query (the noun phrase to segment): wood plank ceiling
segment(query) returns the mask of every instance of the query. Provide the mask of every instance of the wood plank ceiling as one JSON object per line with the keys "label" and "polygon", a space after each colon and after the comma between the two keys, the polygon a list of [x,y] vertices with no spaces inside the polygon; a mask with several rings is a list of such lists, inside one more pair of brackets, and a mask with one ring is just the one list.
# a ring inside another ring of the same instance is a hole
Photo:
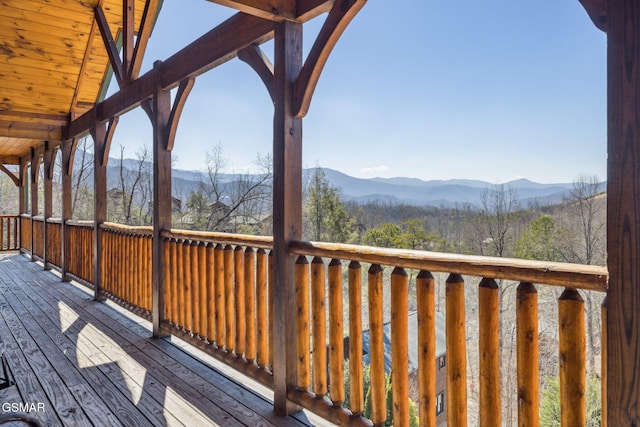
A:
{"label": "wood plank ceiling", "polygon": [[[0,0],[0,163],[15,164],[33,148],[45,140],[58,141],[62,138],[62,128],[72,119],[92,108],[99,99],[108,70],[109,59],[93,10],[100,5],[103,10],[113,38],[117,40],[123,26],[122,0],[50,0],[46,1]],[[139,28],[146,0],[135,0],[135,32]]]}

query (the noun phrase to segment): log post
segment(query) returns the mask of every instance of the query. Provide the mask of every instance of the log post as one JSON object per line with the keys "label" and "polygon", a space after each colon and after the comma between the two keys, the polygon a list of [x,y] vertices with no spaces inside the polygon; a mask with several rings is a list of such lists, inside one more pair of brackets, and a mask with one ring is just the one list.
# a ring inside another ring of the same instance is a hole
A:
{"label": "log post", "polygon": [[36,151],[32,147],[31,152],[30,183],[31,209],[30,230],[31,228],[30,237],[31,261],[36,261],[35,256],[34,227],[34,222],[33,218],[38,215],[38,183],[39,177],[40,157],[36,155]]}
{"label": "log post", "polygon": [[302,224],[302,120],[294,117],[294,85],[302,67],[302,24],[290,21],[275,23],[274,56],[274,128],[273,151],[274,166],[273,181],[273,251],[274,255],[273,282],[273,293],[274,315],[271,319],[273,326],[273,347],[282,350],[273,352],[274,396],[275,412],[280,415],[290,414],[301,409],[287,399],[288,387],[293,386],[298,376],[296,358],[297,350],[296,335],[287,333],[288,325],[295,324],[296,302],[294,269],[296,258],[288,254],[288,245],[291,240],[301,240]]}
{"label": "log post", "polygon": [[171,148],[173,144],[168,135],[174,135],[170,132],[171,98],[170,91],[162,88],[162,83],[159,77],[161,73],[162,61],[155,61],[154,68],[156,78],[154,83],[155,87],[152,108],[153,112],[151,116],[153,127],[153,226],[152,249],[152,312],[153,336],[158,337],[162,335],[160,325],[164,316],[164,287],[166,282],[164,265],[166,261],[162,247],[161,231],[171,228],[172,191],[171,170]]}
{"label": "log post", "polygon": [[62,142],[62,188],[61,243],[61,259],[62,281],[71,281],[68,275],[69,271],[70,253],[69,238],[69,229],[66,221],[72,220],[72,181],[73,159],[73,152],[74,146],[73,141],[68,140]]}
{"label": "log post", "polygon": [[50,254],[48,229],[47,224],[48,219],[52,216],[52,194],[53,172],[55,156],[55,150],[50,146],[52,145],[50,141],[44,141],[44,192],[43,237],[43,265],[45,270],[50,270],[51,268],[49,262],[52,255]]}
{"label": "log post", "polygon": [[640,70],[638,54],[640,50],[640,8],[635,0],[606,1],[607,9],[606,26],[608,41],[608,88],[607,233],[607,261],[609,273],[609,287],[607,301],[607,412],[608,424],[612,426],[640,425],[640,268],[640,203],[640,117]]}
{"label": "log post", "polygon": [[109,139],[109,133],[105,122],[95,124],[95,127],[91,130],[91,134],[94,140],[94,239],[93,243],[94,265],[93,286],[94,284],[94,300],[100,300],[104,298],[101,295],[102,287],[100,265],[100,260],[103,255],[102,246],[102,224],[107,220],[107,166]]}

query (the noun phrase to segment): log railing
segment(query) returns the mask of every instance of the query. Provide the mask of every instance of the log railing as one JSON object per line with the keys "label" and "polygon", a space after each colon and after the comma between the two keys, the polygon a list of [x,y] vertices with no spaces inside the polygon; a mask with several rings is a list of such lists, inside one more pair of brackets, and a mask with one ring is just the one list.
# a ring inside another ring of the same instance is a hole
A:
{"label": "log railing", "polygon": [[32,249],[33,255],[41,259],[45,258],[44,257],[44,217],[33,217],[33,247]]}
{"label": "log railing", "polygon": [[129,227],[105,222],[102,226],[102,242],[103,254],[100,261],[102,276],[101,280],[102,290],[108,296],[126,305],[130,305],[132,310],[142,310],[142,314],[146,317],[150,315],[152,304],[151,268],[152,232],[152,227]]}
{"label": "log railing", "polygon": [[66,225],[67,226],[69,246],[68,261],[68,274],[85,284],[91,286],[94,279],[94,223],[91,221],[68,221]]}
{"label": "log railing", "polygon": [[46,244],[46,254],[47,262],[51,265],[60,268],[62,265],[62,238],[62,221],[58,218],[48,218],[45,225],[47,233]]}
{"label": "log railing", "polygon": [[19,216],[10,216],[2,215],[0,218],[0,251],[11,251],[20,249],[19,220]]}
{"label": "log railing", "polygon": [[[297,318],[296,327],[298,355],[297,384],[291,385],[288,395],[291,400],[341,424],[383,424],[391,408],[394,425],[409,425],[409,413],[407,353],[409,340],[418,342],[419,397],[417,403],[421,425],[435,426],[436,378],[435,347],[435,282],[432,273],[446,273],[446,392],[447,424],[452,425],[467,425],[467,337],[465,315],[465,275],[479,277],[478,301],[479,321],[478,339],[479,355],[479,425],[501,425],[499,322],[500,292],[496,278],[519,283],[516,294],[518,413],[520,425],[539,425],[538,306],[536,288],[532,283],[563,287],[564,291],[558,300],[559,345],[562,425],[585,425],[586,365],[584,303],[576,289],[607,292],[607,270],[601,267],[387,249],[326,243],[292,242],[289,253],[298,256],[296,271]],[[390,298],[392,407],[387,409],[383,341],[383,294]],[[369,420],[362,417],[364,409],[362,351],[361,347],[363,328],[368,329],[370,338],[370,405]],[[410,336],[407,324],[410,270],[417,270],[415,295],[419,328],[415,336]],[[342,376],[342,345],[345,329],[350,337],[349,358],[349,381]],[[347,277],[344,303],[348,308],[348,326],[344,327],[343,306],[343,277]],[[349,410],[343,407],[345,383],[349,383]],[[362,309],[368,306],[368,321],[363,325]],[[385,267],[392,269],[387,279],[383,272]],[[363,262],[371,266],[363,273]]]}
{"label": "log railing", "polygon": [[269,321],[269,306],[271,284],[269,255],[272,245],[271,237],[264,237],[170,230],[162,233],[165,262],[165,315],[164,330],[185,339],[264,384],[273,387],[273,379],[270,369],[271,357]]}
{"label": "log railing", "polygon": [[[478,351],[481,355],[477,369],[479,403],[478,418],[481,425],[500,425],[504,409],[501,401],[500,294],[499,279],[518,283],[515,302],[517,362],[518,416],[520,425],[539,425],[540,386],[538,359],[538,299],[536,286],[556,286],[564,290],[558,300],[558,351],[563,425],[585,425],[586,367],[584,302],[577,290],[607,292],[607,270],[601,267],[388,249],[325,243],[291,242],[288,254],[298,257],[295,266],[296,290],[296,321],[288,331],[273,331],[271,238],[217,233],[168,230],[161,233],[165,269],[163,331],[178,336],[268,386],[273,387],[273,349],[271,339],[274,333],[295,334],[297,353],[297,381],[289,386],[288,399],[340,425],[382,425],[391,411],[394,425],[408,425],[410,413],[407,353],[410,341],[418,343],[418,398],[416,402],[421,425],[436,426],[436,370],[435,329],[436,281],[431,273],[446,273],[446,408],[448,425],[467,425],[467,345],[465,293],[471,281],[478,280]],[[102,225],[102,292],[147,318],[152,308],[151,261],[152,228]],[[93,279],[94,224],[69,221],[69,273],[89,285]],[[392,402],[387,402],[383,327],[386,317],[390,318]],[[370,386],[368,400],[364,392],[363,333],[369,331]],[[407,317],[410,300],[417,306],[418,330],[410,336]],[[50,221],[49,238],[59,241],[55,221]],[[350,356],[347,379],[343,368],[345,352]],[[350,337],[348,350],[343,346],[345,336]],[[55,255],[55,244],[48,248]]]}

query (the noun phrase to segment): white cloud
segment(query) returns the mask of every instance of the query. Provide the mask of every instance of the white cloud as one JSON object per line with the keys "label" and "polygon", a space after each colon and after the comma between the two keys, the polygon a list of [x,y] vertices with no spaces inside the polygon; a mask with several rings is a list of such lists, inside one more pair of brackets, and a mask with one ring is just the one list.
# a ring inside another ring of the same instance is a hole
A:
{"label": "white cloud", "polygon": [[362,168],[360,170],[361,173],[375,173],[386,172],[390,170],[390,167],[386,165],[381,165],[377,166]]}

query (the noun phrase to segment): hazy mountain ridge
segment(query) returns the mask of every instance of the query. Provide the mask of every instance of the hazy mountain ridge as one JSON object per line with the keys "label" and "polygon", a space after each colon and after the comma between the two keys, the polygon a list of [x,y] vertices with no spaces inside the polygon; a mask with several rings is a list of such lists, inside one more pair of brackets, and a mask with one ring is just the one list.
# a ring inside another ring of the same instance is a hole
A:
{"label": "hazy mountain ridge", "polygon": [[[326,177],[332,185],[340,189],[343,199],[361,202],[376,202],[396,204],[401,203],[420,206],[441,206],[448,207],[464,205],[478,206],[481,201],[483,190],[493,187],[494,183],[478,180],[462,179],[440,180],[424,180],[408,177],[383,178],[379,177],[366,179],[354,177],[330,168],[322,168]],[[523,206],[533,202],[544,205],[561,202],[573,187],[572,183],[541,184],[525,179],[518,179],[503,184],[515,189]],[[206,171],[173,169],[173,192],[176,197],[186,200],[190,193],[198,188],[201,182],[207,182],[208,178]],[[108,170],[108,185],[110,189],[119,186],[119,159],[110,158]],[[138,166],[138,161],[133,159],[124,159],[123,168],[134,171]],[[303,178],[306,182],[314,172],[315,168],[303,169]],[[235,179],[233,174],[222,174],[218,177],[224,182],[230,182]],[[87,153],[91,161],[93,156]],[[601,183],[604,191],[605,183]]]}

